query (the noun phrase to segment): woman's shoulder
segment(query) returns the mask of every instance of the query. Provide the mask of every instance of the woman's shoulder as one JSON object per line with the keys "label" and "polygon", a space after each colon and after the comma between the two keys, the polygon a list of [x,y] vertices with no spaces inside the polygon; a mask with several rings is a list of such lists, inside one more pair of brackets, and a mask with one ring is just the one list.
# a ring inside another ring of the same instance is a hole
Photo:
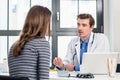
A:
{"label": "woman's shoulder", "polygon": [[48,43],[48,41],[44,38],[36,38],[31,40],[27,43],[32,43],[36,44],[41,43]]}
{"label": "woman's shoulder", "polygon": [[49,42],[44,38],[35,38],[37,39],[33,39],[26,43],[26,45],[32,46],[35,47],[42,45],[42,46],[47,45],[45,46],[49,45]]}

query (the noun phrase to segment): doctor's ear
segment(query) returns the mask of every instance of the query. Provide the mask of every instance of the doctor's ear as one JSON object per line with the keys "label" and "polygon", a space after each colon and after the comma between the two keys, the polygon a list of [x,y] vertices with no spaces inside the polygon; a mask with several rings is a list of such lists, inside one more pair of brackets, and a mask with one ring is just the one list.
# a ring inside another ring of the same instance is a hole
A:
{"label": "doctor's ear", "polygon": [[92,25],[91,27],[90,25],[91,31],[93,31],[94,27],[94,25]]}

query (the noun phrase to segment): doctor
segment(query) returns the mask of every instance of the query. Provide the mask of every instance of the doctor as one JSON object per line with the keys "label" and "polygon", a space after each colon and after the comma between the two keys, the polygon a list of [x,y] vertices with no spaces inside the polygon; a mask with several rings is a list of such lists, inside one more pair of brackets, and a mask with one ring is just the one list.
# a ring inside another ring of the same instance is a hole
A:
{"label": "doctor", "polygon": [[68,48],[67,53],[64,60],[62,62],[62,59],[58,57],[55,58],[53,62],[53,63],[57,68],[61,70],[76,71],[80,71],[80,64],[82,64],[82,56],[84,53],[85,52],[108,52],[109,50],[109,42],[107,38],[104,34],[100,33],[93,33],[92,30],[93,32],[95,22],[93,18],[90,14],[81,14],[77,16],[77,27],[78,37],[73,38],[68,45]]}

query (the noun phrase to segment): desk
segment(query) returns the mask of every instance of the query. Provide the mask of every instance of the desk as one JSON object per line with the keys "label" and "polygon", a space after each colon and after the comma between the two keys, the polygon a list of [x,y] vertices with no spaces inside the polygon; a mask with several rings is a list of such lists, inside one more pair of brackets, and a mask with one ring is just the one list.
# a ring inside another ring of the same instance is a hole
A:
{"label": "desk", "polygon": [[[116,74],[115,77],[110,77],[107,75],[94,75],[95,78],[91,79],[84,79],[72,77],[59,77],[57,74],[57,72],[50,72],[50,80],[120,80],[120,74]],[[0,73],[0,75],[10,75],[7,73]]]}
{"label": "desk", "polygon": [[9,73],[0,73],[0,75],[4,75],[9,76]]}
{"label": "desk", "polygon": [[50,80],[120,80],[120,74],[116,74],[115,77],[110,77],[107,75],[94,75],[94,78],[92,79],[85,79],[72,77],[59,77],[57,74],[57,72],[50,72]]}

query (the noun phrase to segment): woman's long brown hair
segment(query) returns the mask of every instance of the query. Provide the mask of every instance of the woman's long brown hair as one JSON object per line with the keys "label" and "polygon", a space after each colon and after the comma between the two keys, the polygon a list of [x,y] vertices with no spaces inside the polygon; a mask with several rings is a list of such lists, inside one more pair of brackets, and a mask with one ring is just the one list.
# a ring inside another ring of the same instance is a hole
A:
{"label": "woman's long brown hair", "polygon": [[31,39],[38,38],[45,38],[46,33],[50,38],[50,24],[51,12],[48,8],[41,6],[35,5],[37,6],[33,6],[29,11],[26,18],[22,31],[21,31],[19,40],[14,43],[13,48],[13,56],[17,57],[18,56],[20,55],[21,51],[23,48],[26,42],[30,41]]}

